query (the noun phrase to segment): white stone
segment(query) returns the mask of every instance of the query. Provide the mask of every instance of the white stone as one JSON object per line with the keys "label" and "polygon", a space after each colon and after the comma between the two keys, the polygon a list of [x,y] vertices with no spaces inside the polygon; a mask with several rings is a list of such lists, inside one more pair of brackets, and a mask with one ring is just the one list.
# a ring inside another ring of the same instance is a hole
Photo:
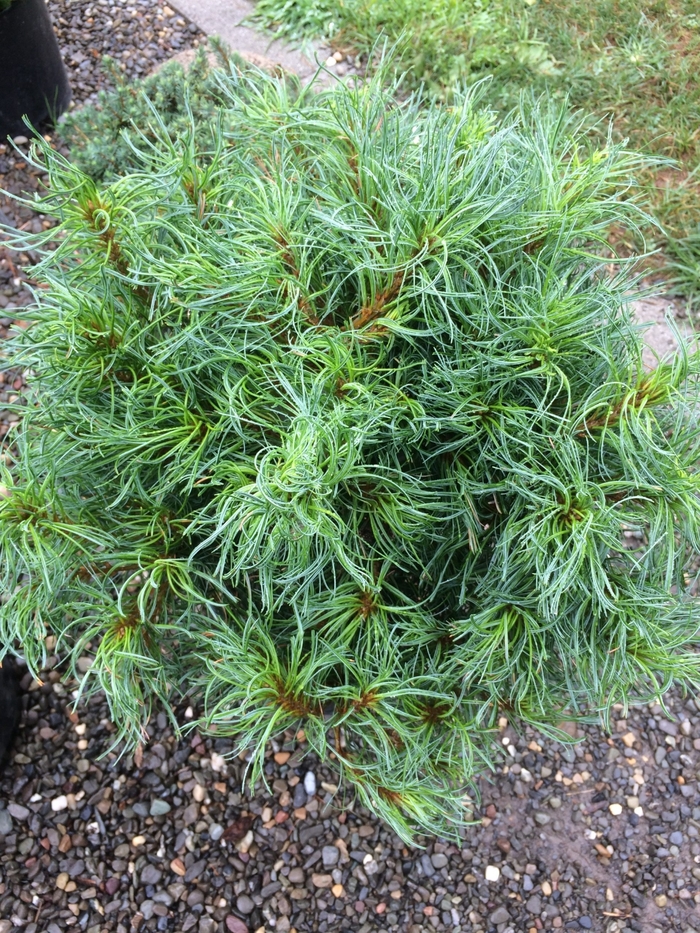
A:
{"label": "white stone", "polygon": [[618,803],[614,803],[609,806],[609,810],[611,814],[615,816],[619,816],[622,812],[622,806]]}
{"label": "white stone", "polygon": [[51,800],[51,807],[54,812],[58,812],[67,809],[68,805],[67,797],[65,795],[61,795]]}
{"label": "white stone", "polygon": [[304,777],[304,788],[308,796],[312,796],[316,794],[317,787],[316,780],[314,773],[310,771],[307,771]]}
{"label": "white stone", "polygon": [[485,877],[487,881],[493,882],[497,882],[500,877],[500,870],[497,866],[487,865],[485,872]]}
{"label": "white stone", "polygon": [[213,771],[218,773],[226,770],[226,762],[225,758],[216,752],[212,752],[211,759],[211,767]]}

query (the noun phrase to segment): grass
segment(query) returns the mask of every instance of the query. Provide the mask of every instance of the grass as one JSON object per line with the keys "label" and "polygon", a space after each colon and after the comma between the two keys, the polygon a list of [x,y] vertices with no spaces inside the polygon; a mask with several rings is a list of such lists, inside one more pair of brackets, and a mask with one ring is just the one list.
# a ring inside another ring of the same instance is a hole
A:
{"label": "grass", "polygon": [[407,86],[425,85],[434,98],[449,100],[457,84],[492,76],[485,99],[500,110],[510,109],[524,90],[569,99],[572,107],[587,111],[600,122],[591,132],[604,134],[611,119],[617,139],[628,138],[631,146],[675,161],[650,168],[640,180],[647,186],[650,210],[665,232],[649,231],[649,244],[661,249],[654,266],[672,272],[671,281],[686,294],[700,292],[700,9],[696,0],[655,0],[643,4],[636,0],[377,0],[293,0],[259,0],[256,16],[265,27],[295,41],[321,36],[337,48],[368,62],[380,34],[402,45]]}

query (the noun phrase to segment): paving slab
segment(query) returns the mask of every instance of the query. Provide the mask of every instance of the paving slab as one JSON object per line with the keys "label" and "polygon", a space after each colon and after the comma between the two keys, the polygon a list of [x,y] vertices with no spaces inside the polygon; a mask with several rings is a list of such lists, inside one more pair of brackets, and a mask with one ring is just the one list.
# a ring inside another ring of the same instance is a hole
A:
{"label": "paving slab", "polygon": [[254,12],[255,4],[252,0],[178,0],[170,5],[209,35],[221,38],[232,50],[253,61],[258,57],[269,60],[298,75],[304,81],[308,81],[316,74],[319,64],[324,63],[331,53],[329,49],[319,46],[309,48],[303,51],[279,40],[273,38],[241,22]]}

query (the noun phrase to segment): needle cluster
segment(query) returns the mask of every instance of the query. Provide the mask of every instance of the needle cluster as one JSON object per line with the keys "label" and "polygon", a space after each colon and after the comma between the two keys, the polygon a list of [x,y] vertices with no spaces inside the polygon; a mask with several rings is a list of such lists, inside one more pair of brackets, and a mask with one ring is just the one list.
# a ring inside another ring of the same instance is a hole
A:
{"label": "needle cluster", "polygon": [[[697,612],[691,597],[692,555],[699,543],[697,360],[686,352],[646,372],[640,335],[627,306],[632,274],[602,258],[609,224],[635,220],[630,180],[640,161],[617,144],[597,149],[572,120],[542,107],[497,124],[469,93],[449,108],[421,107],[418,97],[398,105],[382,80],[315,93],[282,79],[233,69],[217,76],[220,106],[213,135],[192,122],[178,133],[131,139],[138,168],[106,185],[97,182],[39,140],[35,158],[48,166],[51,188],[37,207],[60,220],[59,233],[21,237],[43,253],[30,326],[16,339],[11,363],[28,368],[32,390],[0,479],[0,642],[6,651],[19,642],[32,671],[41,669],[49,634],[87,693],[104,689],[121,739],[138,744],[155,704],[168,710],[184,695],[203,697],[200,729],[215,729],[251,750],[250,777],[263,777],[265,744],[285,730],[303,728],[311,749],[333,760],[361,799],[408,841],[418,832],[446,833],[463,823],[465,790],[494,756],[491,733],[500,711],[544,727],[569,716],[663,693],[673,680],[698,683]],[[95,660],[83,678],[76,661],[86,653]]]}

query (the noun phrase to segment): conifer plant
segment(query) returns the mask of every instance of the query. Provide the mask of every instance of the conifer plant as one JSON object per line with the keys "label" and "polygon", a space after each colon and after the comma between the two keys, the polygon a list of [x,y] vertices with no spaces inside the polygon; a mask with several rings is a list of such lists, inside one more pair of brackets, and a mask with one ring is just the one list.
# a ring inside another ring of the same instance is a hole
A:
{"label": "conifer plant", "polygon": [[[234,68],[218,77],[220,107],[212,134],[196,125],[132,138],[136,168],[108,184],[97,183],[39,139],[34,158],[49,168],[50,188],[37,207],[60,220],[59,234],[17,235],[43,254],[30,326],[15,339],[10,362],[28,369],[32,388],[0,476],[1,650],[22,649],[32,672],[41,670],[49,634],[85,696],[103,688],[121,739],[134,748],[154,708],[171,711],[182,696],[201,697],[198,728],[236,737],[237,749],[250,749],[249,778],[263,778],[266,743],[286,730],[303,728],[310,750],[328,756],[360,798],[403,837],[458,831],[471,778],[492,762],[498,713],[545,728],[585,712],[606,717],[611,704],[661,696],[674,680],[698,684],[697,615],[691,596],[698,531],[698,362],[687,351],[647,372],[628,303],[634,272],[605,256],[608,225],[636,222],[631,180],[640,160],[616,144],[596,149],[577,124],[544,106],[497,124],[469,93],[449,107],[423,107],[417,96],[398,105],[382,74],[364,86],[314,92],[284,80]],[[95,662],[83,677],[76,661],[87,653]]]}

